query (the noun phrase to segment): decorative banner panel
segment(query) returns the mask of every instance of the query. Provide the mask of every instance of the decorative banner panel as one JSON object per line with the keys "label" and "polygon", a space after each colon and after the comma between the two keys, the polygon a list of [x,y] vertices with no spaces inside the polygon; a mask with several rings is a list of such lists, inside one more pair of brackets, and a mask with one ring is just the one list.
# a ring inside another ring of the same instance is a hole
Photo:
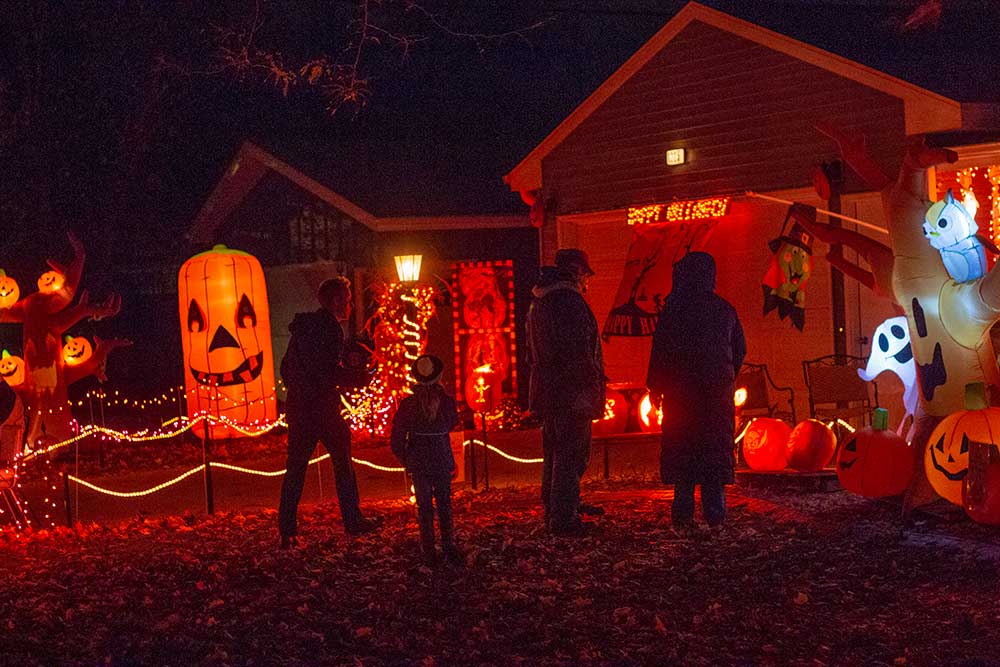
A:
{"label": "decorative banner panel", "polygon": [[[633,226],[633,238],[628,253],[622,278],[614,303],[603,326],[603,336],[648,336],[653,334],[658,315],[671,288],[673,264],[688,252],[703,250],[718,218],[705,218],[691,221],[662,223],[662,211],[670,207],[664,206],[654,215],[637,216],[648,220],[637,224],[633,219],[633,212],[641,209],[631,209],[629,213],[630,222]],[[654,207],[643,207],[651,211]],[[716,211],[725,209],[711,208]]]}
{"label": "decorative banner panel", "polygon": [[476,411],[490,411],[498,407],[502,398],[516,393],[516,347],[514,321],[514,284],[513,261],[498,261],[457,263],[453,265],[452,294],[454,317],[456,398],[464,401]]}

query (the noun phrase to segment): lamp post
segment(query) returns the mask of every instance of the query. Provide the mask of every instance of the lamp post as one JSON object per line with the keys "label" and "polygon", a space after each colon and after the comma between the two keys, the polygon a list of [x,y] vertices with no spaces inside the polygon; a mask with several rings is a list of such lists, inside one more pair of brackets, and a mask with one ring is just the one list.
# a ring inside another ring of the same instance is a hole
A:
{"label": "lamp post", "polygon": [[394,259],[398,278],[401,283],[416,283],[419,279],[422,260],[422,255],[418,254],[412,254],[410,255],[400,255],[394,256]]}

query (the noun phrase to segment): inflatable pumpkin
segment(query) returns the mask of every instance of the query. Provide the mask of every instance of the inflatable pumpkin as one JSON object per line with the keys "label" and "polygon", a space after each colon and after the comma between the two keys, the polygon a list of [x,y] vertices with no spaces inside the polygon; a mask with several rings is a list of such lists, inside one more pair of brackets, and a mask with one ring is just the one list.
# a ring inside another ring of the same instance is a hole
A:
{"label": "inflatable pumpkin", "polygon": [[53,270],[43,273],[38,279],[37,284],[39,292],[50,294],[57,292],[62,289],[65,284],[65,277],[62,273]]}
{"label": "inflatable pumpkin", "polygon": [[831,459],[836,449],[836,438],[832,430],[819,420],[809,419],[798,424],[790,433],[786,446],[788,466],[800,472],[815,472],[821,470]]}
{"label": "inflatable pumpkin", "polygon": [[931,434],[925,454],[924,461],[927,478],[937,494],[956,505],[962,505],[962,486],[969,469],[969,451],[972,443],[995,443],[1000,437],[1000,408],[988,407],[985,395],[985,386],[981,383],[971,383],[966,386],[965,410],[947,416]]}
{"label": "inflatable pumpkin", "polygon": [[11,355],[7,350],[3,350],[0,359],[0,378],[12,388],[23,384],[25,379],[25,367],[23,359],[20,357]]}
{"label": "inflatable pumpkin", "polygon": [[[263,270],[254,256],[218,244],[210,251],[196,255],[185,262],[180,269],[178,292],[186,393],[189,418],[204,413],[227,419],[236,424],[247,426],[275,421],[277,414],[274,384],[274,373],[268,300]],[[232,435],[231,428],[216,423],[211,430],[212,437]]]}
{"label": "inflatable pumpkin", "polygon": [[879,407],[874,413],[872,426],[855,432],[842,447],[838,455],[836,468],[839,481],[847,491],[869,498],[879,498],[897,495],[904,492],[910,483],[916,464],[916,453],[914,448],[896,433],[888,430],[888,411]]}
{"label": "inflatable pumpkin", "polygon": [[759,471],[781,471],[787,466],[787,458],[786,445],[791,432],[791,427],[782,420],[770,418],[758,418],[753,420],[744,433],[742,444],[744,460],[751,469]]}
{"label": "inflatable pumpkin", "polygon": [[66,336],[62,351],[63,361],[68,366],[77,366],[87,361],[93,355],[93,349],[91,343],[84,337],[78,337]]}
{"label": "inflatable pumpkin", "polygon": [[0,268],[0,309],[7,309],[13,306],[19,300],[19,287],[16,281],[11,277],[6,275],[5,271]]}

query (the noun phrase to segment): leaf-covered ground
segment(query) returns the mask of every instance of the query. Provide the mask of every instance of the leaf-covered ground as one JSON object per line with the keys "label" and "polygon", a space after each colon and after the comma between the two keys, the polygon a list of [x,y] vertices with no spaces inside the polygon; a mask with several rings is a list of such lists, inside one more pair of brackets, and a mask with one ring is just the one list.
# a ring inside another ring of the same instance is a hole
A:
{"label": "leaf-covered ground", "polygon": [[385,518],[381,532],[355,540],[342,534],[335,504],[303,511],[304,547],[290,552],[277,550],[274,513],[138,521],[113,528],[85,527],[26,538],[0,537],[0,665],[809,665],[990,665],[1000,653],[1000,609],[995,535],[989,530],[932,523],[903,528],[894,508],[837,493],[763,498],[730,493],[731,520],[724,532],[682,540],[669,531],[669,493],[652,484],[612,484],[589,486],[586,497],[608,509],[593,536],[577,539],[549,537],[541,530],[535,488],[456,494],[457,521],[467,553],[467,567],[431,570],[419,566],[413,508],[398,502],[370,503],[366,509]]}

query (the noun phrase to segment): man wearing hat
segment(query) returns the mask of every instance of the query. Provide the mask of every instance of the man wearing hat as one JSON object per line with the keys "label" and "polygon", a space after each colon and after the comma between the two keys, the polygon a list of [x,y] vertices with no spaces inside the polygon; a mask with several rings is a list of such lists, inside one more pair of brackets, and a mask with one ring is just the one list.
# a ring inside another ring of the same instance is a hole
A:
{"label": "man wearing hat", "polygon": [[579,535],[586,529],[578,515],[580,479],[589,460],[592,420],[603,415],[605,396],[605,380],[599,331],[595,317],[583,297],[588,278],[594,274],[585,253],[578,249],[562,249],[556,252],[555,266],[542,266],[527,319],[527,335],[530,370],[529,408],[543,418],[543,464],[542,497],[548,527],[554,534]]}

